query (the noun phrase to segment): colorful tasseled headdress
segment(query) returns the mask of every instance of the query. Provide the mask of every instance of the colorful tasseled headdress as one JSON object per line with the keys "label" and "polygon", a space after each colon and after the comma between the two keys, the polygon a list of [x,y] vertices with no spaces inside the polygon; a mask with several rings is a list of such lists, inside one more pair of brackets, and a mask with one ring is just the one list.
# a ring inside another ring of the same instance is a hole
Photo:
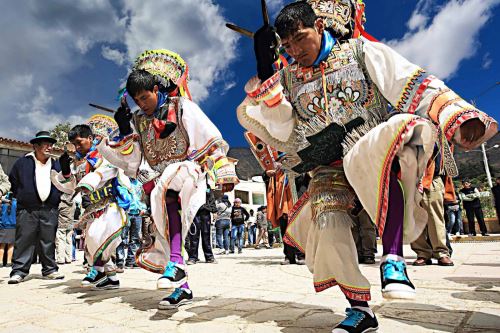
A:
{"label": "colorful tasseled headdress", "polygon": [[89,125],[92,131],[95,136],[108,137],[113,132],[119,128],[115,120],[111,117],[106,115],[100,114],[95,114],[87,121],[87,125]]}
{"label": "colorful tasseled headdress", "polygon": [[[365,14],[365,5],[362,0],[307,0],[315,12],[317,16],[323,18],[326,28],[334,30],[337,33],[345,38],[356,38],[363,36],[370,40],[375,40],[374,38],[364,31],[363,25],[366,21]],[[351,30],[347,28],[351,26]],[[348,34],[352,31],[352,35]]]}
{"label": "colorful tasseled headdress", "polygon": [[169,80],[174,83],[179,89],[180,96],[186,97],[192,100],[188,87],[189,72],[187,63],[176,53],[165,49],[157,49],[155,50],[146,50],[136,59],[132,69],[135,70],[140,69],[144,70],[153,75],[167,88],[170,84]]}

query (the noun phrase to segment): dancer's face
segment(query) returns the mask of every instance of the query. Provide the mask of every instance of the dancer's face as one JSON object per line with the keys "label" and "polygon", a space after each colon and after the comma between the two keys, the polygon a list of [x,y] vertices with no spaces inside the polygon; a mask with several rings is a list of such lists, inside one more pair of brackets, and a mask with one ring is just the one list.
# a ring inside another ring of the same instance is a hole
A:
{"label": "dancer's face", "polygon": [[296,32],[285,38],[282,38],[281,42],[286,52],[296,60],[301,66],[312,66],[319,54],[321,47],[322,35],[324,28],[323,21],[319,18],[313,27],[304,27],[302,22],[300,23]]}
{"label": "dancer's face", "polygon": [[82,138],[78,136],[73,140],[70,142],[75,146],[75,150],[83,156],[87,154],[90,150],[92,146],[93,139],[92,136]]}
{"label": "dancer's face", "polygon": [[133,97],[134,101],[139,108],[147,115],[151,115],[155,112],[157,104],[158,98],[157,94],[158,90],[158,86],[155,85],[153,91],[145,90],[143,90],[138,93],[134,96]]}

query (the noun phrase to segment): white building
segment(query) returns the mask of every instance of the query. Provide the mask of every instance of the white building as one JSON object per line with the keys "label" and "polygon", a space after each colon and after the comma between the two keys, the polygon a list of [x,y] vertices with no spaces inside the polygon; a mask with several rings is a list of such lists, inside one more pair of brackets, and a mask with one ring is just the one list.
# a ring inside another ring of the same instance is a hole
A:
{"label": "white building", "polygon": [[229,195],[228,196],[231,203],[233,203],[235,198],[240,198],[242,201],[242,206],[248,210],[253,209],[256,214],[258,207],[267,205],[266,198],[266,189],[265,184],[261,176],[256,176],[248,181],[244,180],[240,180],[240,184],[236,185],[234,190],[225,194]]}

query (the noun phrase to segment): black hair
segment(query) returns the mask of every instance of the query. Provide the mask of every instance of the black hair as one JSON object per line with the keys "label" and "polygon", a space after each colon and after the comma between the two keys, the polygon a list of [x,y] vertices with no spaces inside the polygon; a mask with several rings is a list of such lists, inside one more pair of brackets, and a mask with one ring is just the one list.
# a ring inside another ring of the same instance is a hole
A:
{"label": "black hair", "polygon": [[305,28],[314,28],[314,25],[318,17],[312,8],[307,2],[303,1],[298,1],[289,4],[282,9],[278,15],[275,21],[275,26],[277,30],[278,35],[282,38],[287,38],[293,35],[299,28],[301,22]]}
{"label": "black hair", "polygon": [[130,74],[127,80],[126,87],[128,94],[132,97],[134,97],[142,91],[153,91],[155,85],[157,85],[160,91],[167,94],[171,92],[177,88],[177,87],[172,81],[168,80],[168,86],[166,87],[160,83],[158,79],[152,74],[144,70],[140,69],[138,70],[133,70]]}
{"label": "black hair", "polygon": [[254,210],[252,209],[250,209],[249,213],[254,213]]}
{"label": "black hair", "polygon": [[145,90],[149,91],[153,91],[155,85],[159,85],[159,83],[155,76],[144,70],[140,69],[141,70],[136,70],[132,71],[128,77],[126,85],[126,89],[129,95],[133,97]]}
{"label": "black hair", "polygon": [[91,129],[89,125],[84,124],[80,124],[73,127],[68,133],[68,140],[71,141],[75,140],[78,137],[83,138],[87,138],[90,136],[94,137]]}

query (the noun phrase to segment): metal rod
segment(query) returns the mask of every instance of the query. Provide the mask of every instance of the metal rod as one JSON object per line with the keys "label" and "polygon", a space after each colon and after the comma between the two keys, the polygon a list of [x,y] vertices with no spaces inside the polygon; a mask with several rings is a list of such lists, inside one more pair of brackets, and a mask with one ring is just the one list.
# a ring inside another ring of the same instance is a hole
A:
{"label": "metal rod", "polygon": [[244,36],[248,37],[253,39],[254,33],[249,30],[245,29],[230,23],[226,23],[226,27],[243,35]]}
{"label": "metal rod", "polygon": [[90,103],[89,102],[89,106],[102,110],[107,112],[114,113],[115,113],[115,110],[102,106],[96,104]]}
{"label": "metal rod", "polygon": [[271,25],[270,24],[270,21],[268,12],[267,7],[266,0],[261,0],[262,12],[264,25],[267,26]]}

